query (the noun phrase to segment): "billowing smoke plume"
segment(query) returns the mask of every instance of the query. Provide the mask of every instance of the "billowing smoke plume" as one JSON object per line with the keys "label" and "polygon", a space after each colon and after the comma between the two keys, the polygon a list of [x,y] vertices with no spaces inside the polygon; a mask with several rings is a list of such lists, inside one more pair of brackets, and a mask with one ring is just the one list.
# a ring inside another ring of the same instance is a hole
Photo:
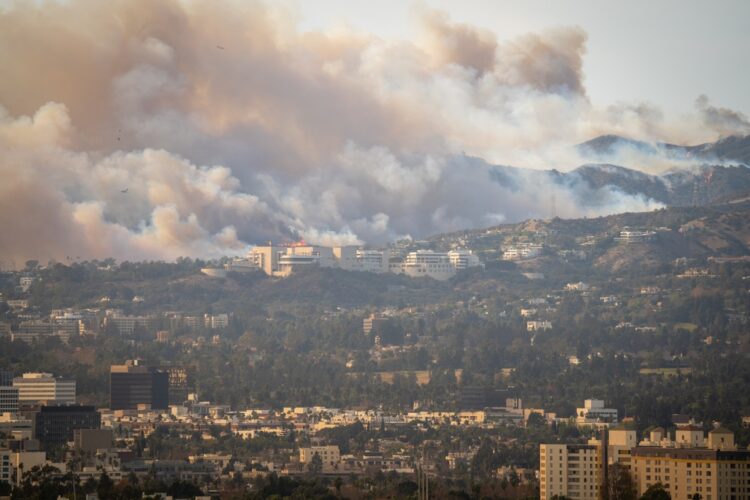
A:
{"label": "billowing smoke plume", "polygon": [[653,106],[621,104],[603,109],[593,106],[586,95],[583,71],[586,35],[580,28],[561,28],[500,41],[492,32],[451,22],[442,12],[423,11],[416,41],[392,41],[352,32],[299,32],[292,21],[293,14],[255,2],[112,0],[75,0],[58,4],[22,3],[0,12],[0,61],[10,61],[0,81],[0,196],[0,260],[114,257],[119,259],[172,258],[183,255],[208,257],[241,252],[254,243],[300,238],[323,243],[383,243],[391,239],[555,214],[569,217],[653,208],[654,202],[609,190],[590,191],[518,177],[512,184],[499,182],[488,164],[473,159],[532,168],[571,169],[582,161],[571,145],[606,132],[668,140],[705,140],[703,121],[712,123],[715,134],[747,129],[747,119],[699,100],[695,123],[670,123]]}
{"label": "billowing smoke plume", "polygon": [[716,107],[711,105],[707,96],[701,94],[696,101],[696,107],[701,114],[705,124],[709,128],[722,136],[726,136],[738,134],[750,134],[750,120],[743,114],[727,108],[721,107]]}

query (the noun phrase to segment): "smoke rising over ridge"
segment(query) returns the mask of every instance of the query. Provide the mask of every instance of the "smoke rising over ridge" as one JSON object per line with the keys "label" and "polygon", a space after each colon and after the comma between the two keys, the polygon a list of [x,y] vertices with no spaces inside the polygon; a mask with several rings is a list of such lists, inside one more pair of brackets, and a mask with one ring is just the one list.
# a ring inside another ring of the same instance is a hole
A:
{"label": "smoke rising over ridge", "polygon": [[[572,145],[602,133],[616,133],[649,140],[694,143],[750,129],[746,117],[700,98],[690,119],[668,119],[653,105],[630,102],[598,107],[586,95],[584,68],[587,34],[578,27],[560,27],[504,41],[486,29],[454,23],[443,12],[421,11],[415,40],[383,40],[364,32],[299,32],[292,12],[254,2],[165,1],[81,0],[60,4],[20,3],[0,12],[0,60],[12,61],[0,82],[0,227],[11,236],[0,241],[0,260],[85,258],[170,259],[184,255],[206,257],[243,252],[250,244],[299,238],[322,243],[382,243],[401,236],[420,237],[432,233],[542,216],[555,215],[570,217],[656,208],[657,202],[608,189],[590,192],[574,186],[519,179],[511,185],[498,182],[485,162],[539,169],[571,170],[583,162]],[[663,168],[658,159],[627,157],[626,166],[650,170]]]}

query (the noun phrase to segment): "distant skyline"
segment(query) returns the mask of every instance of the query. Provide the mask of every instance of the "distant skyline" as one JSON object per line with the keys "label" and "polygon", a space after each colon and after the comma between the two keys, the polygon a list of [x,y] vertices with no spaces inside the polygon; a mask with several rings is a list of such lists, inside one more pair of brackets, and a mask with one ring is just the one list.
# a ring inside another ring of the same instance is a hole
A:
{"label": "distant skyline", "polygon": [[[374,244],[555,214],[568,218],[657,209],[663,204],[646,195],[606,185],[594,190],[533,175],[532,170],[570,171],[593,160],[574,146],[602,134],[617,134],[652,143],[698,144],[750,132],[748,3],[627,2],[400,2],[176,0],[88,0],[0,2],[0,61],[5,62],[0,91],[0,229],[13,237],[0,239],[0,260],[87,258],[139,259],[238,255],[260,242],[302,240],[323,245]],[[700,159],[618,147],[608,157],[594,159],[650,174],[701,167]],[[497,164],[521,169],[512,182],[497,173]]]}

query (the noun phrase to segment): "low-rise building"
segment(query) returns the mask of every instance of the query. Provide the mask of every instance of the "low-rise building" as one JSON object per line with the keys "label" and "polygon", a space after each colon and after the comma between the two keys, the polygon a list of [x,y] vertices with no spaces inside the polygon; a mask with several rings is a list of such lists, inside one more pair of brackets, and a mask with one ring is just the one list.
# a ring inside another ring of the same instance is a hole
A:
{"label": "low-rise building", "polygon": [[299,459],[300,463],[307,465],[311,463],[315,455],[319,456],[322,462],[323,468],[334,467],[341,461],[339,446],[328,445],[330,446],[321,446],[301,447],[299,450]]}
{"label": "low-rise building", "polygon": [[587,399],[584,403],[584,407],[576,409],[576,421],[579,425],[584,424],[617,423],[618,413],[616,409],[610,408],[605,408],[603,400],[591,399]]}
{"label": "low-rise building", "polygon": [[527,331],[531,332],[538,331],[548,330],[552,328],[552,323],[547,320],[533,320],[531,321],[527,321],[526,325]]}
{"label": "low-rise building", "polygon": [[632,229],[627,227],[620,231],[619,234],[614,240],[627,244],[631,244],[647,242],[653,240],[656,235],[655,231],[640,229]]}
{"label": "low-rise building", "polygon": [[543,246],[538,244],[524,244],[520,245],[515,245],[509,246],[503,249],[502,260],[511,261],[515,261],[529,259],[537,257],[542,254]]}

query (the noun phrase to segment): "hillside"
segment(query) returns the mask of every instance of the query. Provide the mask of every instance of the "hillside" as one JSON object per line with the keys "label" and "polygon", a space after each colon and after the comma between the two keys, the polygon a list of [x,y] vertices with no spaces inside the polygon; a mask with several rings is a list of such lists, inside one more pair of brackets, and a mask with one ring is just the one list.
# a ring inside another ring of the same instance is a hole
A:
{"label": "hillside", "polygon": [[[313,268],[285,279],[269,278],[259,271],[247,274],[231,274],[225,279],[209,278],[198,271],[205,263],[132,263],[110,270],[93,263],[80,263],[69,266],[56,265],[46,269],[30,289],[30,302],[41,311],[65,307],[99,307],[106,296],[108,308],[122,308],[127,313],[146,313],[159,310],[189,310],[193,311],[230,310],[251,316],[265,317],[279,313],[301,312],[319,309],[358,308],[432,304],[466,299],[476,294],[496,294],[507,289],[517,290],[560,286],[570,282],[638,276],[646,278],[657,273],[674,273],[688,268],[709,266],[712,259],[742,259],[750,256],[750,200],[700,207],[676,207],[641,213],[629,213],[589,219],[536,219],[479,230],[469,230],[435,236],[423,242],[404,243],[393,249],[394,256],[422,247],[444,250],[457,247],[470,248],[480,256],[486,267],[462,272],[445,283],[426,278],[415,279],[393,274],[377,274]],[[511,245],[540,244],[544,250],[538,257],[516,262],[502,261],[502,250]],[[621,243],[616,238],[625,227],[649,231],[654,233],[648,241],[632,244]],[[544,273],[545,279],[535,284],[523,276],[528,272]],[[141,304],[132,300],[137,296],[145,298]]]}
{"label": "hillside", "polygon": [[592,158],[605,158],[614,156],[622,149],[629,149],[652,155],[661,154],[676,159],[692,159],[702,161],[708,164],[724,162],[735,162],[750,166],[750,135],[744,136],[729,136],[713,142],[690,146],[680,145],[658,142],[652,144],[644,141],[640,141],[616,135],[602,135],[582,143],[577,146],[578,151],[584,156]]}
{"label": "hillside", "polygon": [[[671,265],[675,259],[685,259],[696,264],[705,264],[709,258],[732,258],[750,256],[750,200],[701,207],[676,207],[649,212],[620,214],[590,219],[570,219],[532,220],[517,224],[502,225],[483,230],[467,231],[436,236],[430,240],[437,249],[464,246],[475,249],[489,262],[500,260],[500,249],[516,244],[533,243],[544,245],[547,250],[542,257],[519,263],[522,268],[551,271],[563,264],[584,267],[592,264],[594,270],[615,274],[621,271],[647,272],[651,269]],[[625,228],[636,228],[655,232],[651,240],[636,244],[622,244],[614,238]]]}

